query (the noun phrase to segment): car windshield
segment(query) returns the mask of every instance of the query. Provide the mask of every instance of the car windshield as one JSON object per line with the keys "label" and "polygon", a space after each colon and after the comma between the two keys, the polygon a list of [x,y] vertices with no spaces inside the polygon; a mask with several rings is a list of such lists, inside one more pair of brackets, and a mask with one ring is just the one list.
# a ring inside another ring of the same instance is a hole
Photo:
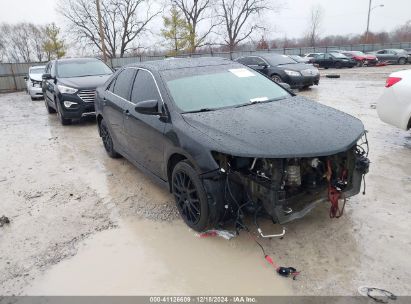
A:
{"label": "car windshield", "polygon": [[77,60],[75,61],[63,61],[59,62],[57,67],[58,71],[58,77],[63,78],[77,77],[94,76],[100,75],[111,74],[112,70],[108,66],[102,62],[98,60]]}
{"label": "car windshield", "polygon": [[298,62],[304,61],[303,58],[297,55],[290,55],[289,57]]}
{"label": "car windshield", "polygon": [[45,68],[43,67],[38,67],[34,68],[31,68],[29,72],[31,74],[43,74],[45,70]]}
{"label": "car windshield", "polygon": [[272,55],[265,55],[264,58],[265,59],[273,66],[278,65],[293,64],[297,63],[295,60],[286,55],[270,54]]}
{"label": "car windshield", "polygon": [[332,56],[336,58],[348,58],[346,56],[340,53],[331,53]]}
{"label": "car windshield", "polygon": [[212,66],[178,69],[180,70],[169,70],[162,72],[162,76],[165,78],[167,86],[176,105],[182,112],[191,112],[211,110],[222,108],[240,106],[261,102],[271,102],[277,100],[286,98],[290,96],[288,92],[272,81],[264,76],[250,69],[237,65],[224,65],[222,66]]}

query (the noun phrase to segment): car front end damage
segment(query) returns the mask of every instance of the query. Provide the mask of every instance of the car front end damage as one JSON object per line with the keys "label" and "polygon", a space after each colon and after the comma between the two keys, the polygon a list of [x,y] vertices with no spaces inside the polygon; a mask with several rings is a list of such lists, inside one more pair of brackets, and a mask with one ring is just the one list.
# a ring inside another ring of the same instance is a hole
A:
{"label": "car front end damage", "polygon": [[329,201],[331,202],[330,217],[338,217],[342,215],[344,206],[338,206],[338,201],[344,201],[348,198],[359,193],[362,181],[369,168],[368,149],[368,143],[365,133],[360,142],[347,150],[333,155],[315,157],[265,158],[238,157],[217,152],[213,152],[213,156],[220,168],[213,176],[209,174],[205,178],[221,179],[224,191],[225,210],[235,216],[240,214],[241,209],[249,211],[255,215],[268,214],[274,222],[283,224],[303,217],[317,205]]}

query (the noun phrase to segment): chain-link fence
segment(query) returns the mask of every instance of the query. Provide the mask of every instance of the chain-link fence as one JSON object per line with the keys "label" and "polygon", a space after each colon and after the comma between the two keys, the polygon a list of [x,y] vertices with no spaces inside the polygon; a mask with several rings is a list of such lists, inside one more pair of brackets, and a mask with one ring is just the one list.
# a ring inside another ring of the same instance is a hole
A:
{"label": "chain-link fence", "polygon": [[[245,55],[258,54],[270,52],[291,55],[301,55],[309,53],[325,53],[334,50],[360,51],[367,52],[382,49],[411,49],[411,42],[406,43],[367,44],[317,47],[284,48],[278,49],[256,50],[228,52],[216,52],[200,53],[179,55],[178,57],[217,57],[221,57],[229,59],[234,59]],[[36,65],[41,65],[46,63],[0,63],[0,92],[11,92],[25,89],[25,85],[24,76],[26,76],[30,67]],[[167,57],[163,55],[155,55],[151,56],[147,55],[143,55],[135,57],[113,58],[109,60],[108,64],[115,68],[117,68],[129,64],[139,62],[163,59]]]}

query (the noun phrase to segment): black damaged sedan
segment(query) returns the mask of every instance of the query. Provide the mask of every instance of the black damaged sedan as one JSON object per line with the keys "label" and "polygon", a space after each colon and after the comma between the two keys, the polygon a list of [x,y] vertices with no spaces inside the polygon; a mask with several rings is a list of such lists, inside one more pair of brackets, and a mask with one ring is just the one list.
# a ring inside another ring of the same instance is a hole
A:
{"label": "black damaged sedan", "polygon": [[362,176],[368,172],[367,148],[361,143],[365,132],[361,121],[347,114],[301,97],[295,96],[264,76],[240,64],[228,60],[199,58],[195,59],[175,59],[142,63],[126,66],[119,70],[97,91],[96,108],[99,132],[106,150],[111,157],[123,156],[167,186],[174,195],[178,209],[185,222],[193,229],[201,232],[233,218],[238,225],[246,212],[253,214],[257,218],[262,215],[271,217],[275,222],[283,223],[305,216],[316,204],[331,201],[330,216],[339,216],[342,211],[337,202],[360,192]]}

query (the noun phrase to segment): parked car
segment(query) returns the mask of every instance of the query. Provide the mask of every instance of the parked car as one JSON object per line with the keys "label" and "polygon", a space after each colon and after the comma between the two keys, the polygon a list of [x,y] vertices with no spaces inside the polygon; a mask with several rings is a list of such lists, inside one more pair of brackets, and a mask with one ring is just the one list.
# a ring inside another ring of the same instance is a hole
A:
{"label": "parked car", "polygon": [[386,88],[377,103],[377,111],[381,120],[387,123],[407,131],[411,128],[411,70],[402,70],[404,71],[395,72],[389,75],[388,79],[386,81]]}
{"label": "parked car", "polygon": [[286,55],[275,54],[271,53],[271,54],[248,56],[237,58],[235,61],[245,65],[269,77],[274,81],[278,83],[285,83],[289,84],[291,88],[307,88],[313,85],[318,85],[319,83],[320,75],[318,69],[310,65],[297,62]]}
{"label": "parked car", "polygon": [[342,53],[347,52],[345,50],[341,50],[335,49],[337,50],[331,50],[327,51],[330,53]]}
{"label": "parked car", "polygon": [[378,63],[378,59],[375,55],[369,54],[364,54],[363,52],[359,51],[345,51],[347,52],[343,52],[342,54],[356,61],[357,62],[357,66],[362,66],[367,65],[365,66],[375,65]]}
{"label": "parked car", "polygon": [[27,76],[24,77],[24,78],[26,82],[26,89],[31,98],[31,100],[34,100],[39,98],[43,98],[42,85],[42,74],[44,73],[45,67],[46,66],[33,66],[29,68],[29,72]]}
{"label": "parked car", "polygon": [[96,102],[98,129],[106,151],[110,157],[124,156],[134,164],[168,187],[174,196],[179,212],[186,223],[195,230],[202,231],[215,226],[230,217],[238,220],[244,209],[253,210],[256,217],[263,211],[277,222],[283,223],[304,217],[317,203],[327,201],[329,188],[345,197],[357,194],[360,189],[362,176],[368,169],[368,161],[361,149],[357,147],[357,141],[364,135],[364,127],[361,121],[347,114],[308,99],[294,95],[261,74],[236,62],[217,58],[198,58],[194,59],[177,59],[138,63],[126,66],[118,71],[102,86],[97,89]]}
{"label": "parked car", "polygon": [[409,56],[408,52],[402,49],[382,49],[384,50],[380,50],[373,52],[369,52],[369,54],[374,54],[379,60],[379,61],[391,63],[396,64],[406,64],[409,60]]}
{"label": "parked car", "polygon": [[315,57],[323,54],[325,53],[308,53],[304,55],[303,58],[305,58],[309,59],[309,62],[312,58],[316,58]]}
{"label": "parked car", "polygon": [[309,58],[302,57],[298,55],[289,55],[287,56],[299,63],[309,63],[310,59],[309,61]]}
{"label": "parked car", "polygon": [[408,48],[404,50],[407,52],[409,57],[408,58],[408,63],[411,63],[410,56],[411,58],[411,48]]}
{"label": "parked car", "polygon": [[318,55],[315,57],[311,59],[311,62],[318,65],[320,67],[322,67],[326,69],[331,68],[341,68],[346,67],[351,68],[357,65],[356,61],[340,53],[323,53],[325,54]]}
{"label": "parked car", "polygon": [[73,119],[79,119],[86,116],[95,115],[95,110],[94,103],[96,87],[102,85],[109,78],[113,71],[104,63],[98,59],[88,58],[78,58],[74,59],[65,59],[53,60],[48,63],[42,77],[43,81],[43,92],[45,101],[45,105],[48,113],[53,113],[57,112],[60,122],[64,125],[70,124]]}

